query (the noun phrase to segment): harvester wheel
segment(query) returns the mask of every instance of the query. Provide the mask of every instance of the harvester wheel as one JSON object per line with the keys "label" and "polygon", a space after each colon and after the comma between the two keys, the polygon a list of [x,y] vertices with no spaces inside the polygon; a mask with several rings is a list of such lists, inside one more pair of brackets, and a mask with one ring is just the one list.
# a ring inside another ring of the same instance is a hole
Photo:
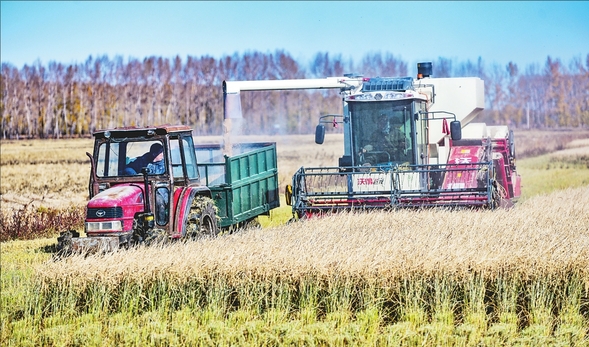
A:
{"label": "harvester wheel", "polygon": [[498,186],[497,182],[494,180],[492,184],[491,199],[491,201],[490,205],[491,209],[494,209],[500,206],[502,198]]}
{"label": "harvester wheel", "polygon": [[199,238],[205,236],[215,236],[219,233],[218,222],[217,209],[213,200],[210,198],[203,196],[196,196],[191,205],[190,210],[185,223],[185,234],[182,236],[187,236],[193,238]]}

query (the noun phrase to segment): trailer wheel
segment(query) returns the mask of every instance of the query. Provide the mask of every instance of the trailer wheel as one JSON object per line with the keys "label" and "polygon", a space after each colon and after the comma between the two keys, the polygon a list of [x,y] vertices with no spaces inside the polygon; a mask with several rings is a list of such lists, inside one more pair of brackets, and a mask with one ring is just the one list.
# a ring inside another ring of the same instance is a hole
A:
{"label": "trailer wheel", "polygon": [[199,238],[205,236],[215,236],[219,233],[217,215],[217,209],[212,199],[204,196],[196,196],[191,204],[190,211],[185,222],[184,235],[193,238]]}

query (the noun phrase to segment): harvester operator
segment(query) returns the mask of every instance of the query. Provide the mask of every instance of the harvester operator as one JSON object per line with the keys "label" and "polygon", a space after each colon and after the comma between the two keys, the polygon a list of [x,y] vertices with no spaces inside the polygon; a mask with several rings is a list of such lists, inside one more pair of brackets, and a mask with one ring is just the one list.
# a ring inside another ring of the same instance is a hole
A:
{"label": "harvester operator", "polygon": [[379,162],[383,162],[400,161],[404,162],[409,160],[407,153],[406,140],[406,136],[399,128],[400,124],[395,124],[391,125],[390,119],[385,114],[381,114],[378,118],[377,124],[377,128],[370,138],[370,143],[362,148],[361,156],[364,156],[364,165],[370,164],[373,165]]}

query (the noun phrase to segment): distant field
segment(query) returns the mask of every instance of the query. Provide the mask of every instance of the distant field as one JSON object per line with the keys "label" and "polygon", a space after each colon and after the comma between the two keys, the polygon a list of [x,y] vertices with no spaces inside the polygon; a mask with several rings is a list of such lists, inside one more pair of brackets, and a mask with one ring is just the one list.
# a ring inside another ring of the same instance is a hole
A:
{"label": "distant field", "polygon": [[[54,260],[51,253],[55,238],[1,242],[0,346],[181,346],[185,345],[224,346],[296,345],[305,346],[443,346],[450,345],[463,346],[589,346],[589,130],[584,131],[516,132],[517,165],[523,181],[523,197],[514,209],[493,211],[443,210],[349,213],[285,225],[291,209],[284,205],[261,222],[266,227],[194,242],[172,244],[164,247],[139,248],[110,254]],[[90,139],[1,142],[0,190],[3,214],[26,205],[34,212],[76,205],[82,210],[86,199],[89,167],[85,151],[92,151]],[[280,187],[290,182],[291,175],[301,166],[333,166],[341,154],[341,135],[328,135],[323,146],[313,144],[314,136],[248,137],[242,141],[277,141]],[[197,140],[201,142],[219,141],[214,137]]]}
{"label": "distant field", "polygon": [[[18,208],[30,203],[34,206],[56,207],[83,206],[88,194],[89,160],[84,152],[92,152],[92,139],[63,139],[61,140],[42,140],[0,141],[1,150],[0,163],[0,199],[2,209]],[[528,197],[557,188],[587,184],[585,179],[587,159],[589,155],[589,130],[559,131],[539,131],[516,131],[516,149],[518,157],[518,168],[523,173],[524,197]],[[277,142],[279,177],[279,186],[283,187],[290,182],[292,175],[302,166],[335,166],[343,152],[343,134],[327,134],[324,145],[315,145],[313,134],[307,135],[275,136],[250,136],[233,139],[237,142]],[[222,142],[221,136],[195,137],[196,142]],[[539,186],[549,184],[545,189]],[[531,154],[537,157],[531,159]]]}

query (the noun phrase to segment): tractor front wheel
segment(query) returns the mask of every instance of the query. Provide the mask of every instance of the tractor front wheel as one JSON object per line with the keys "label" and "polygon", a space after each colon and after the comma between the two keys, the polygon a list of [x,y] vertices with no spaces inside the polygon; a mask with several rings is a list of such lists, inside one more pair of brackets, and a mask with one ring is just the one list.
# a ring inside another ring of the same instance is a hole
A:
{"label": "tractor front wheel", "polygon": [[62,232],[58,238],[57,237],[56,254],[59,256],[66,256],[72,254],[72,247],[73,243],[72,238],[79,237],[79,233],[73,230],[71,230],[66,232]]}
{"label": "tractor front wheel", "polygon": [[217,209],[212,199],[204,196],[196,196],[191,205],[186,221],[184,230],[186,231],[183,236],[187,236],[194,239],[209,236],[216,236],[219,232],[216,209]]}

